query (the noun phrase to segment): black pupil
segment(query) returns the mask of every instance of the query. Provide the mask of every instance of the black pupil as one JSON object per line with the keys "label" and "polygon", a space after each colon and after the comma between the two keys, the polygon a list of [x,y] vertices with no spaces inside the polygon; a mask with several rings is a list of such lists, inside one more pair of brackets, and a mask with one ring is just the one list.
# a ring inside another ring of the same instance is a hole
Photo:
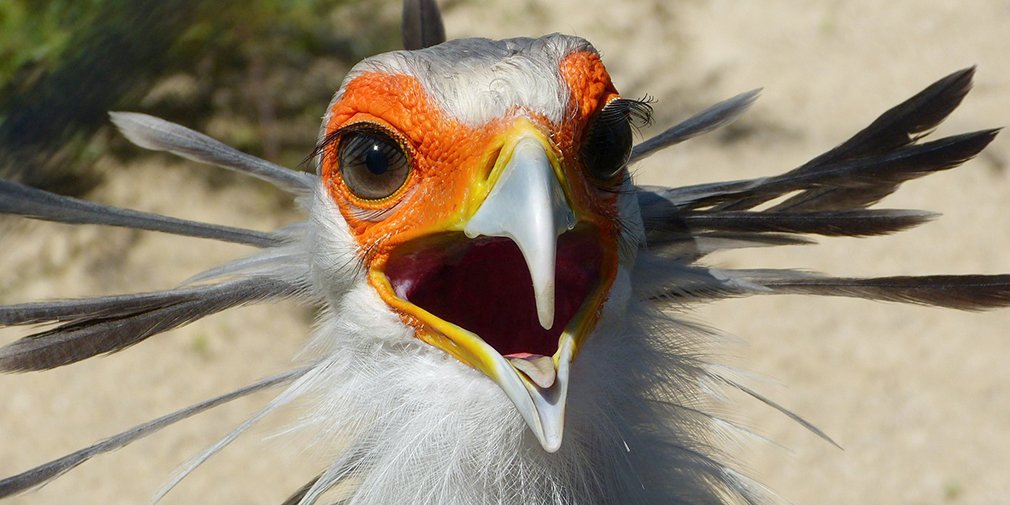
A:
{"label": "black pupil", "polygon": [[370,172],[375,175],[381,175],[387,172],[389,168],[389,160],[386,153],[382,149],[379,143],[373,142],[366,152],[365,155],[365,165]]}

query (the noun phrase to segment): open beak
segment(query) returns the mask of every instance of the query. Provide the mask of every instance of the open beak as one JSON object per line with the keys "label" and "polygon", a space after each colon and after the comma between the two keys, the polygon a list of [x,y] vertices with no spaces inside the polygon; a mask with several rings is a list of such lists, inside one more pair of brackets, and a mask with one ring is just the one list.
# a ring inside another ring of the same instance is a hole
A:
{"label": "open beak", "polygon": [[616,271],[616,246],[591,215],[579,210],[567,193],[557,151],[535,127],[526,124],[507,135],[485,183],[487,188],[473,210],[464,210],[461,229],[449,227],[397,247],[382,265],[370,271],[371,280],[385,301],[417,323],[417,336],[487,375],[501,387],[547,452],[557,451],[562,442],[571,364],[581,343],[592,332]]}

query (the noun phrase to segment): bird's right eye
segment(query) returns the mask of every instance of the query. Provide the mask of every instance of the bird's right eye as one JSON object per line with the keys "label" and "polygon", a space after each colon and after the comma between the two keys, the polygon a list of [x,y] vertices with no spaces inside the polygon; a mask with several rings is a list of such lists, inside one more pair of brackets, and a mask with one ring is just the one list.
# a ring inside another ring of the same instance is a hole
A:
{"label": "bird's right eye", "polygon": [[611,101],[596,115],[585,135],[581,149],[581,156],[587,172],[596,182],[606,185],[614,183],[628,163],[632,148],[634,130],[650,121],[651,109],[647,101],[618,98]]}
{"label": "bird's right eye", "polygon": [[346,186],[355,196],[367,200],[380,200],[393,195],[406,181],[410,171],[410,161],[401,143],[386,133],[370,129],[363,129],[344,133],[340,137],[338,152],[339,171]]}

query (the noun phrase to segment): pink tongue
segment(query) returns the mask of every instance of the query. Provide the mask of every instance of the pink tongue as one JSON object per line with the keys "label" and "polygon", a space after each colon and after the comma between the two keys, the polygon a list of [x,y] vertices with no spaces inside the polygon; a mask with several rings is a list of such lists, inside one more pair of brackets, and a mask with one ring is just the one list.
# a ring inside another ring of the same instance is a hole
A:
{"label": "pink tongue", "polygon": [[514,367],[524,374],[533,382],[542,389],[548,389],[553,385],[556,379],[556,372],[552,357],[535,354],[525,353],[515,353],[507,356],[506,357]]}

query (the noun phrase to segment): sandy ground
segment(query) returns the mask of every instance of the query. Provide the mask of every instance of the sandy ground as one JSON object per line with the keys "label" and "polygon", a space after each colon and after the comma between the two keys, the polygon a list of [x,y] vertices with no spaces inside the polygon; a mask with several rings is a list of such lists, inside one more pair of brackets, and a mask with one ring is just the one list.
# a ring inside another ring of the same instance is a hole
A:
{"label": "sandy ground", "polygon": [[[693,0],[675,4],[656,0],[527,2],[459,3],[447,14],[449,36],[517,36],[561,31],[588,37],[601,51],[616,82],[627,96],[654,95],[658,129],[709,103],[755,87],[765,88],[760,101],[741,123],[732,142],[725,136],[696,140],[647,161],[636,174],[640,182],[671,185],[766,175],[789,169],[836,144],[886,109],[951,71],[977,63],[976,89],[940,131],[950,133],[1010,124],[1010,5],[1001,0],[962,2],[939,0],[773,1]],[[990,504],[1010,502],[1010,365],[1009,311],[976,314],[838,299],[769,297],[713,303],[692,316],[737,336],[737,344],[721,349],[722,361],[755,372],[754,386],[823,429],[845,449],[840,451],[769,408],[743,398],[732,398],[728,416],[771,440],[753,439],[734,449],[740,468],[796,504]],[[0,376],[0,474],[7,475],[60,455],[132,425],[285,368],[305,336],[312,316],[302,309],[281,305],[235,310],[150,341],[117,355],[41,374]],[[717,256],[715,263],[732,267],[799,267],[841,274],[994,273],[1010,271],[1010,175],[1010,136],[1004,135],[979,159],[959,169],[908,184],[884,205],[942,211],[944,218],[899,236],[871,239],[825,240],[818,246]],[[0,302],[165,288],[206,267],[246,252],[245,248],[129,231],[33,224],[2,231]],[[9,501],[13,504],[143,504],[181,462],[240,422],[268,397],[260,395],[171,428],[152,439],[85,464],[44,489]],[[207,168],[178,163],[108,168],[118,173],[93,195],[94,200],[184,217],[266,229],[298,219],[261,185],[248,183],[210,189],[195,174]],[[169,496],[165,503],[273,504],[313,475],[301,447],[270,436],[284,424],[279,419],[230,447]],[[3,330],[0,339],[10,341],[20,333]]]}

